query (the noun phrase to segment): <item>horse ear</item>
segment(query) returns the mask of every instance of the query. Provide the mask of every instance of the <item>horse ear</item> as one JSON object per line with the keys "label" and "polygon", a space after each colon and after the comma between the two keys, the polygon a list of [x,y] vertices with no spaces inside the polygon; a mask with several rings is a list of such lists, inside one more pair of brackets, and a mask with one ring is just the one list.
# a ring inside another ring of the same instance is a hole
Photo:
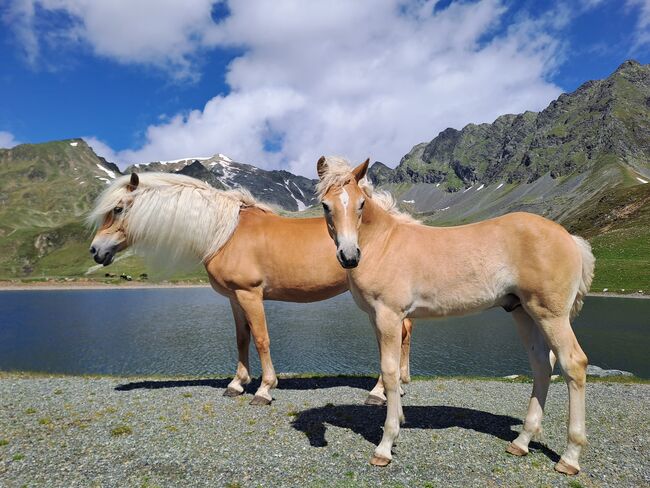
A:
{"label": "horse ear", "polygon": [[352,173],[354,176],[357,183],[363,178],[365,177],[368,169],[369,163],[369,159],[366,159],[365,161],[355,168],[353,169]]}
{"label": "horse ear", "polygon": [[131,175],[129,183],[127,186],[127,190],[131,192],[135,190],[138,187],[139,183],[139,178],[137,174],[138,173],[132,172]]}
{"label": "horse ear", "polygon": [[322,179],[328,168],[328,165],[327,165],[325,156],[322,156],[318,159],[317,164],[317,172],[318,176]]}

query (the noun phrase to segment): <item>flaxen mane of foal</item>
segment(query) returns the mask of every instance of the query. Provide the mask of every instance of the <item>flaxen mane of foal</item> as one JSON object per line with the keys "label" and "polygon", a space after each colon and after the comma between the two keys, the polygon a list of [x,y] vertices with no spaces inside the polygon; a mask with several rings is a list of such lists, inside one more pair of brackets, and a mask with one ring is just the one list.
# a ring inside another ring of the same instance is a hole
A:
{"label": "flaxen mane of foal", "polygon": [[[220,191],[201,181],[182,175],[162,173],[142,173],[118,178],[99,197],[89,219],[98,229],[90,250],[97,263],[109,265],[117,252],[132,245],[155,263],[203,262],[213,289],[229,298],[236,325],[238,361],[236,374],[224,394],[232,397],[243,393],[245,384],[250,383],[248,350],[252,333],[262,366],[262,381],[251,404],[269,404],[272,399],[270,390],[276,386],[277,380],[270,354],[270,343],[262,300],[311,302],[330,298],[347,290],[346,274],[334,258],[334,249],[323,218],[293,219],[277,216],[270,208],[259,203],[245,190]],[[410,321],[404,321],[402,381],[409,382],[408,361],[411,327]],[[379,403],[384,399],[381,378],[366,402]]]}
{"label": "flaxen mane of foal", "polygon": [[374,191],[365,178],[368,161],[353,169],[344,160],[323,157],[317,163],[320,180],[317,189],[325,210],[329,231],[337,246],[336,254],[342,266],[348,269],[350,290],[357,304],[368,313],[377,335],[380,351],[381,370],[387,399],[387,415],[382,439],[371,460],[372,464],[383,466],[390,462],[392,446],[398,434],[403,415],[398,388],[398,373],[400,365],[400,322],[406,318],[460,315],[500,306],[512,313],[528,355],[534,377],[533,390],[522,432],[506,449],[510,454],[527,455],[530,439],[540,432],[542,416],[552,371],[557,357],[569,390],[568,445],[555,469],[566,474],[576,474],[579,470],[579,454],[586,441],[585,424],[585,389],[587,360],[574,335],[570,321],[580,310],[593,276],[594,258],[586,241],[570,234],[558,224],[534,214],[514,213],[474,224],[443,228],[425,226],[398,212],[389,194]]}

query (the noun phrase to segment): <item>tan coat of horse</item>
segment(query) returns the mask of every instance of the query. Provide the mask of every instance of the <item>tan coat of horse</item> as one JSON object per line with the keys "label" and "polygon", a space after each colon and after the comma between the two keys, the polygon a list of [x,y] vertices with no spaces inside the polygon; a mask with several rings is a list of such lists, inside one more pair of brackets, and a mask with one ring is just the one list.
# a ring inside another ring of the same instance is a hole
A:
{"label": "tan coat of horse", "polygon": [[[203,261],[214,290],[229,298],[236,325],[238,360],[236,375],[224,393],[227,397],[240,395],[251,380],[249,372],[249,346],[252,333],[262,366],[262,382],[250,404],[269,404],[272,400],[270,390],[278,384],[271,358],[269,337],[262,300],[274,300],[296,302],[312,302],[331,298],[348,290],[346,274],[334,257],[334,249],[323,218],[292,219],[278,216],[267,207],[257,203],[247,192],[239,190],[219,191],[200,181],[182,175],[146,173],[118,178],[99,198],[90,218],[99,227],[91,245],[91,252],[96,262],[107,265],[111,263],[115,254],[131,245],[141,246],[144,252],[162,254],[162,260],[174,260],[181,257]],[[409,382],[408,358],[412,323],[406,319],[404,323],[402,382]],[[366,403],[383,403],[383,387],[380,378]]]}
{"label": "tan coat of horse", "polygon": [[320,158],[317,168],[321,180],[318,187],[330,233],[337,246],[336,254],[342,266],[347,268],[351,293],[359,307],[368,313],[376,332],[380,351],[381,371],[387,398],[387,415],[382,439],[370,463],[384,467],[392,459],[391,448],[398,435],[403,416],[398,387],[400,360],[400,324],[405,318],[461,315],[500,306],[512,313],[528,355],[534,376],[533,390],[522,432],[506,449],[513,455],[526,455],[531,438],[541,431],[541,422],[552,370],[558,358],[569,392],[568,444],[555,469],[566,474],[576,474],[580,469],[578,459],[585,440],[585,389],[587,358],[578,344],[569,321],[580,309],[593,277],[594,259],[587,242],[570,234],[558,224],[533,214],[515,213],[474,224],[445,228],[427,227],[398,212],[390,195],[374,191],[365,179],[368,161],[353,169],[339,158]]}

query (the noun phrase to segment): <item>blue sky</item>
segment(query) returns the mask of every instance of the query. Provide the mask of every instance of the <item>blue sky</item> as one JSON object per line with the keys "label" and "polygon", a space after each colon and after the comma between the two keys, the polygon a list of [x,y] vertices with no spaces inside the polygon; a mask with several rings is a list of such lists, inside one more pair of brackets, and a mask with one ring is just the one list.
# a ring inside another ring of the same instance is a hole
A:
{"label": "blue sky", "polygon": [[10,0],[0,5],[0,146],[84,136],[100,154],[121,164],[219,153],[263,167],[280,167],[313,176],[313,162],[322,153],[339,154],[355,159],[370,157],[393,165],[416,143],[431,139],[443,128],[488,121],[503,113],[542,109],[562,91],[571,91],[587,80],[605,77],[627,58],[650,63],[650,0],[568,0],[564,2],[488,0],[458,2],[382,0],[346,2],[255,1],[242,2],[123,0]]}

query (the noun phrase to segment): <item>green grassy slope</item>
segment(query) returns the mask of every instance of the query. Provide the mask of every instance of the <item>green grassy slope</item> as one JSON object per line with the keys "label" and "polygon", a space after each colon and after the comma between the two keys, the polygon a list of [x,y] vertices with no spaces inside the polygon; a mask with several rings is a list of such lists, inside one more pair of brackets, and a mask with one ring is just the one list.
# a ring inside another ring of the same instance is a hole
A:
{"label": "green grassy slope", "polygon": [[641,290],[646,294],[650,294],[650,183],[631,187],[618,187],[603,193],[586,204],[568,221],[563,223],[571,232],[589,239],[596,259],[596,272],[592,290],[599,291],[606,289],[613,292],[633,292]]}

